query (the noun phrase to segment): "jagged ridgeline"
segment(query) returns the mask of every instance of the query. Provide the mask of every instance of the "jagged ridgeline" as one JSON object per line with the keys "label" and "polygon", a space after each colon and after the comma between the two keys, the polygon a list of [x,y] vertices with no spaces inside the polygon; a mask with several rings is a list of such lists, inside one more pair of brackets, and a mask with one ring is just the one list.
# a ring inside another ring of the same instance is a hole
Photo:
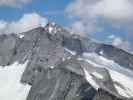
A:
{"label": "jagged ridgeline", "polygon": [[[116,72],[121,75],[125,75],[127,77],[133,78],[133,55],[129,54],[129,53],[110,45],[98,43],[86,37],[82,37],[78,35],[72,34],[68,31],[58,25],[54,23],[48,23],[45,27],[41,27],[22,33],[18,34],[0,35],[0,66],[5,67],[12,64],[16,61],[23,65],[27,60],[28,63],[20,81],[23,84],[27,84],[32,85],[26,100],[133,100],[132,87],[120,82],[116,80],[121,76],[113,76],[111,73]],[[122,94],[117,87],[118,86],[125,92]],[[101,77],[98,76],[100,73]]]}

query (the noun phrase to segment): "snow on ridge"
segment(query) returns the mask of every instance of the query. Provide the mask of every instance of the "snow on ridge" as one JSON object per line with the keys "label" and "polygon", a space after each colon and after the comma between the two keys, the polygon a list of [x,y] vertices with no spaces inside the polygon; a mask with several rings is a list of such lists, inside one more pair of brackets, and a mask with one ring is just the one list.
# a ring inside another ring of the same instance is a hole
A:
{"label": "snow on ridge", "polygon": [[95,66],[100,67],[102,67],[103,69],[103,67],[113,70],[117,71],[122,74],[124,73],[126,76],[133,78],[133,71],[129,70],[131,69],[126,68],[123,66],[121,66],[112,60],[110,60],[102,56],[97,55],[99,54],[93,53],[83,53],[83,55],[82,59],[89,63],[93,64],[94,65],[95,63]]}
{"label": "snow on ridge", "polygon": [[[133,98],[133,72],[123,67],[111,60],[109,60],[103,57],[98,55],[95,53],[83,53],[83,57],[79,58],[78,59],[78,60],[82,60],[85,61],[90,64],[94,66],[92,67],[99,68],[104,68],[108,70],[111,77],[113,81],[115,87],[118,92],[121,96],[129,98]],[[88,81],[93,87],[97,89],[99,87],[101,87],[94,81],[96,80],[92,80],[91,76],[89,75],[93,73],[87,72],[87,69],[84,69],[85,75],[85,76]],[[97,78],[99,78],[98,75]],[[98,74],[100,74],[99,72]]]}
{"label": "snow on ridge", "polygon": [[76,51],[69,50],[68,48],[64,47],[64,49],[68,52],[73,55],[76,55]]}
{"label": "snow on ridge", "polygon": [[18,36],[20,37],[18,38],[24,38],[24,35],[22,34]]}
{"label": "snow on ridge", "polygon": [[93,77],[89,74],[85,68],[83,68],[83,72],[84,70],[86,80],[97,90],[98,90],[99,86],[95,81],[94,79],[93,81]]}
{"label": "snow on ridge", "polygon": [[49,30],[49,33],[52,33],[53,29],[54,28],[50,26],[48,30]]}
{"label": "snow on ridge", "polygon": [[101,79],[103,79],[103,76],[99,73],[95,71],[96,72],[92,72],[92,76],[93,75],[98,78]]}
{"label": "snow on ridge", "polygon": [[0,66],[0,99],[3,100],[9,100],[10,97],[10,100],[26,100],[26,98],[30,89],[31,86],[24,84],[20,83],[20,81],[23,71],[24,73],[24,69],[25,69],[28,62],[27,60],[24,64],[20,64],[17,62],[16,62],[13,64],[9,66],[5,66],[5,67]]}
{"label": "snow on ridge", "polygon": [[52,22],[50,23],[48,23],[46,27],[46,30],[51,34],[56,34],[58,30],[59,32],[60,30],[61,29],[57,27],[56,23]]}
{"label": "snow on ridge", "polygon": [[[121,95],[123,97],[129,98],[133,98],[133,71],[130,70],[122,66],[121,66],[112,60],[110,60],[99,55],[95,53],[83,53],[83,55],[81,57],[77,58],[77,60],[82,61],[84,61],[88,63],[93,66],[96,71],[94,71],[94,70],[90,72],[85,68],[83,68],[85,75],[86,80],[97,90],[100,86],[93,78],[94,75],[97,79],[99,79],[104,80],[105,76],[103,75],[106,75],[98,71],[100,69],[98,68],[103,68],[107,70],[109,73],[113,82],[113,84],[117,91],[119,95]],[[64,48],[66,51],[73,55],[76,55],[76,52],[68,49],[69,48]]]}
{"label": "snow on ridge", "polygon": [[[133,79],[132,79],[129,77],[125,76],[125,75],[115,71],[111,70],[110,69],[110,74],[112,78],[112,79],[116,84],[114,84],[116,88],[120,95],[121,94],[123,96],[127,97],[128,98],[133,97]],[[118,82],[120,84],[117,84]]]}

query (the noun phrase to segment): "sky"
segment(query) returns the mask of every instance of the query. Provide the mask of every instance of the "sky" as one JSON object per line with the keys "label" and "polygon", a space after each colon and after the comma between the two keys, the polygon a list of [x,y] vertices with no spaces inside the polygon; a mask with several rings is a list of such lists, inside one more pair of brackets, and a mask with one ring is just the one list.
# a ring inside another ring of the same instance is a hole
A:
{"label": "sky", "polygon": [[45,26],[48,21],[56,22],[58,24],[64,27],[69,29],[77,34],[87,36],[93,38],[98,41],[113,45],[128,51],[132,52],[133,50],[133,44],[132,46],[133,40],[133,28],[132,30],[133,22],[133,1],[131,0],[0,0],[0,34],[20,33],[37,27],[41,25],[41,26]]}

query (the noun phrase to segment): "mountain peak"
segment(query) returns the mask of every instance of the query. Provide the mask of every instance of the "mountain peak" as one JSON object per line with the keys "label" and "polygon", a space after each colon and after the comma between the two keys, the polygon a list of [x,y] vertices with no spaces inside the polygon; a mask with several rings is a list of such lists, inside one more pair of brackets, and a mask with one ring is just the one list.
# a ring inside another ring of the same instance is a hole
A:
{"label": "mountain peak", "polygon": [[45,29],[48,33],[53,34],[57,34],[55,33],[60,32],[64,29],[58,25],[54,22],[47,22],[49,23],[45,26]]}
{"label": "mountain peak", "polygon": [[[122,50],[112,46],[98,43],[86,37],[82,37],[79,35],[73,34],[62,27],[53,22],[49,22],[45,27],[36,28],[27,32],[22,33],[15,38],[11,38],[16,36],[6,36],[0,36],[0,65],[8,67],[16,61],[21,64],[28,60],[26,68],[21,78],[21,83],[26,83],[32,85],[31,90],[28,95],[27,100],[33,100],[37,99],[42,100],[65,100],[75,100],[75,97],[79,96],[86,100],[96,100],[91,98],[98,92],[97,87],[102,89],[114,95],[118,98],[123,98],[123,96],[127,98],[132,98],[133,88],[132,86],[133,82],[133,56]],[[107,96],[105,100],[108,100]],[[122,77],[120,80],[119,76]],[[79,100],[83,100],[81,99],[77,98]],[[113,98],[109,100],[114,100]],[[70,94],[73,92],[73,95]],[[121,93],[121,89],[123,93]],[[41,95],[40,93],[41,90]],[[64,95],[65,92],[65,97]],[[100,100],[102,99],[97,99]]]}

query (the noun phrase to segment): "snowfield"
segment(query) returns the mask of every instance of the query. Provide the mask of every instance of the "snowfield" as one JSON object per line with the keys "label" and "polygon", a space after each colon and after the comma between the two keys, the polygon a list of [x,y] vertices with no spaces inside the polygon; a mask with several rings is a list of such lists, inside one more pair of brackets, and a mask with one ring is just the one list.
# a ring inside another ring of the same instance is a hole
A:
{"label": "snowfield", "polygon": [[16,62],[13,64],[9,66],[5,66],[5,67],[0,66],[0,99],[3,100],[26,100],[26,98],[30,89],[30,87],[31,86],[20,83],[20,81],[22,74],[23,73],[28,61],[23,64],[19,64],[18,62]]}
{"label": "snowfield", "polygon": [[[111,60],[109,60],[103,57],[98,55],[95,53],[84,53],[82,58],[79,58],[79,60],[81,60],[85,61],[90,64],[97,69],[98,68],[104,68],[108,70],[112,80],[116,89],[119,94],[120,95],[124,97],[131,98],[133,98],[133,72],[131,70],[127,69],[122,66],[118,65],[118,64]],[[91,83],[93,87],[97,89],[100,87],[98,83],[95,82],[95,79],[94,81],[90,74],[95,74],[95,75],[97,78],[98,80],[101,76],[102,79],[102,75],[104,77],[102,73],[97,72],[93,73],[90,73],[86,68],[84,68],[85,76],[88,81],[89,83],[90,81],[90,85]]]}
{"label": "snowfield", "polygon": [[[126,68],[123,66],[121,66],[112,60],[107,59],[95,53],[89,53],[85,52],[87,53],[83,53],[83,55],[77,59],[80,61],[84,61],[86,62],[91,66],[84,66],[83,68],[83,72],[84,70],[86,80],[97,90],[99,88],[104,88],[102,87],[101,86],[101,82],[100,84],[94,79],[93,78],[94,75],[97,79],[97,80],[101,79],[99,80],[105,80],[105,79],[107,75],[106,74],[108,73],[102,73],[107,71],[103,70],[106,69],[113,82],[113,86],[114,86],[118,94],[118,97],[120,94],[120,96],[128,98],[133,98],[133,71],[130,71],[132,70]],[[70,50],[66,48],[64,49],[73,55],[76,55],[76,52]],[[102,53],[101,51],[100,53]],[[110,92],[112,92],[111,90]]]}

